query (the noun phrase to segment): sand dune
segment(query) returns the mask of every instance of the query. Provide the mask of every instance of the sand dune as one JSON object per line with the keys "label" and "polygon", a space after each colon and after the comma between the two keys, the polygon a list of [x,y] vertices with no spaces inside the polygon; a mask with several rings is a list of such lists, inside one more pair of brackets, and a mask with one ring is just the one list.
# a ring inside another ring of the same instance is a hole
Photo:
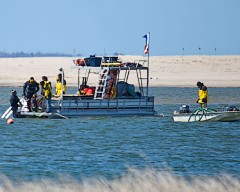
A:
{"label": "sand dune", "polygon": [[[209,87],[239,87],[240,83],[240,56],[154,56],[150,58],[150,86],[168,86],[195,87],[197,81],[202,81]],[[39,82],[43,75],[47,76],[54,86],[56,77],[59,72],[59,68],[63,68],[65,72],[65,76],[68,86],[76,86],[77,82],[77,71],[74,67],[73,60],[74,58],[66,58],[0,58],[0,86],[20,86],[32,76]],[[140,56],[122,56],[119,58],[123,61],[132,61],[146,59],[146,57]]]}

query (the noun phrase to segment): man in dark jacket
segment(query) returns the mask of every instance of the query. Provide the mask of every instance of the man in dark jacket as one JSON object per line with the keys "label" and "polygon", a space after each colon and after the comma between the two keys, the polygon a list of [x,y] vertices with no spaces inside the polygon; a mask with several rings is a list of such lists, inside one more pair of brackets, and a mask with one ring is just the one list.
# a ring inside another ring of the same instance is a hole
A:
{"label": "man in dark jacket", "polygon": [[29,111],[32,111],[31,106],[31,99],[34,94],[36,94],[39,90],[39,84],[35,81],[33,77],[31,77],[30,80],[29,80],[24,84],[23,89],[23,96],[27,98],[27,103]]}
{"label": "man in dark jacket", "polygon": [[17,118],[17,112],[18,108],[20,105],[20,101],[17,95],[17,94],[16,90],[12,90],[11,93],[12,91],[12,95],[10,99],[10,103],[12,108],[13,113],[13,117],[16,118]]}

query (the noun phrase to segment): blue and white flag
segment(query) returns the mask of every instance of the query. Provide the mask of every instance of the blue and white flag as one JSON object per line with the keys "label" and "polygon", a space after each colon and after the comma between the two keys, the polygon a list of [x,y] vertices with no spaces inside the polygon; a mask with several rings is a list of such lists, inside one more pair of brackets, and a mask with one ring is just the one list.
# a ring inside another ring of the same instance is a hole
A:
{"label": "blue and white flag", "polygon": [[150,33],[148,33],[142,37],[146,39],[146,42],[144,48],[144,54],[148,54],[149,52],[149,43]]}

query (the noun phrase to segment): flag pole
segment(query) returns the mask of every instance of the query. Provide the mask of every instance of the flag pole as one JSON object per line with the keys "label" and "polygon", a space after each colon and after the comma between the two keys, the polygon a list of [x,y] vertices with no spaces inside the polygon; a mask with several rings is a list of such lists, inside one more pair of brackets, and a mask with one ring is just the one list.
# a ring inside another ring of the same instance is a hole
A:
{"label": "flag pole", "polygon": [[148,46],[148,61],[147,59],[148,64],[147,75],[147,96],[148,98],[149,88],[149,58],[150,54],[149,56],[150,50],[150,32],[147,34],[149,35]]}
{"label": "flag pole", "polygon": [[148,55],[147,62],[147,79],[146,77],[147,81],[147,83],[146,87],[147,85],[146,95],[148,98],[149,86],[149,70],[150,60],[149,62],[150,58],[150,50],[149,52],[150,48],[150,32],[147,33],[147,34],[142,37],[146,39],[146,42],[144,48],[144,54],[147,54]]}

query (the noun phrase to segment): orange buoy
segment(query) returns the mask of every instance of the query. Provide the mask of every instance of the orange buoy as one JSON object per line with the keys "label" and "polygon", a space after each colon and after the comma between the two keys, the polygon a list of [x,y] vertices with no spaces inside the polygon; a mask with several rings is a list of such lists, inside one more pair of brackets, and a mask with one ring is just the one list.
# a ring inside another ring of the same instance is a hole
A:
{"label": "orange buoy", "polygon": [[10,118],[8,119],[7,120],[7,124],[13,124],[14,123],[14,119]]}

